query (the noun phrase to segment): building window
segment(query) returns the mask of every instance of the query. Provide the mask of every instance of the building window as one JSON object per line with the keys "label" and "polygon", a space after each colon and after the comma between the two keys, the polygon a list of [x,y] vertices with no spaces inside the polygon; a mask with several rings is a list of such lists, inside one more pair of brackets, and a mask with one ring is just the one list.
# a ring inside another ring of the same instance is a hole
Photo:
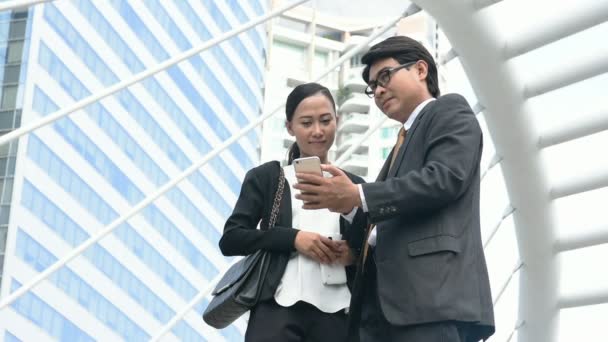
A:
{"label": "building window", "polygon": [[385,159],[388,157],[392,149],[392,147],[384,147],[386,148],[382,148],[382,158]]}
{"label": "building window", "polygon": [[9,34],[9,39],[22,39],[25,37],[25,33],[27,24],[26,20],[20,20],[18,21],[14,21],[11,25],[10,31]]}
{"label": "building window", "polygon": [[315,31],[316,36],[336,41],[340,42],[343,41],[343,32],[341,31],[326,27],[320,26],[316,26]]}
{"label": "building window", "polygon": [[363,65],[361,61],[362,54],[357,54],[350,58],[350,66],[354,68],[354,67],[358,67]]}
{"label": "building window", "polygon": [[397,137],[397,135],[401,127],[399,126],[395,127],[385,127],[381,128],[381,138],[384,139],[396,139]]}
{"label": "building window", "polygon": [[11,109],[15,108],[18,90],[18,86],[4,86],[2,90],[1,104],[0,107],[3,109]]}
{"label": "building window", "polygon": [[21,57],[22,55],[24,42],[22,41],[12,41],[14,42],[9,42],[7,49],[8,50],[7,54],[6,63],[20,63],[21,61]]}
{"label": "building window", "polygon": [[289,29],[301,32],[308,32],[308,23],[293,19],[284,17],[279,17],[276,22],[279,26],[285,27]]}
{"label": "building window", "polygon": [[277,41],[273,43],[275,59],[279,63],[288,63],[289,66],[294,69],[305,70],[307,54],[306,48],[302,46]]}

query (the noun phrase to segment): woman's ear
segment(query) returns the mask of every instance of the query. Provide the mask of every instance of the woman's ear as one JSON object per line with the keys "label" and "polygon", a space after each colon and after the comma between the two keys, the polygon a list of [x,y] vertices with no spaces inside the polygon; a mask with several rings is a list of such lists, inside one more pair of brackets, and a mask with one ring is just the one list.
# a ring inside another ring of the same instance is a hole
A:
{"label": "woman's ear", "polygon": [[292,122],[288,121],[285,121],[285,126],[288,132],[291,136],[294,136],[295,135],[292,128]]}

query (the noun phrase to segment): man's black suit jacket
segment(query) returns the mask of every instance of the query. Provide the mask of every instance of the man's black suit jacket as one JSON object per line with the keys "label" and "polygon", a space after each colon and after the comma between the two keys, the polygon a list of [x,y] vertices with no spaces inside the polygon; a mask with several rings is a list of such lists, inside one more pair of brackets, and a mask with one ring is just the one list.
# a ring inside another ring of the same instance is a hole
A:
{"label": "man's black suit jacket", "polygon": [[487,271],[480,233],[479,200],[480,192],[480,161],[482,150],[482,134],[476,118],[466,100],[461,95],[452,94],[441,97],[425,106],[407,133],[406,138],[399,151],[392,169],[388,171],[389,156],[376,182],[361,185],[368,208],[368,220],[377,226],[377,241],[375,252],[379,301],[385,317],[391,324],[400,326],[451,320],[474,323],[479,339],[491,335],[494,330],[493,308]]}
{"label": "man's black suit jacket", "polygon": [[[280,165],[277,161],[270,161],[248,171],[243,182],[240,194],[232,214],[225,223],[224,232],[219,242],[222,253],[227,256],[240,255],[249,255],[261,249],[279,252],[295,252],[294,242],[298,229],[292,225],[292,209],[289,183],[285,180],[284,192],[280,206],[278,218],[274,228],[268,230],[268,223],[279,179]],[[359,209],[350,225],[344,218],[340,217],[340,232],[357,255],[364,239],[366,220],[363,211]],[[349,287],[355,277],[356,265],[346,267]],[[354,183],[364,183],[363,179],[355,175],[345,172]],[[261,229],[256,229],[259,222]]]}

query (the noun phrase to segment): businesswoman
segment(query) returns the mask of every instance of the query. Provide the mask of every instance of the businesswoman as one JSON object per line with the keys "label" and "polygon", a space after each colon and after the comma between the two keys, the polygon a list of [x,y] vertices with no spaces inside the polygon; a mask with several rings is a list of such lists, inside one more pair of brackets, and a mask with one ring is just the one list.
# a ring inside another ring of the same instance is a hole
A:
{"label": "businesswoman", "polygon": [[[363,213],[358,210],[342,215],[325,210],[303,210],[303,202],[294,197],[298,191],[290,187],[297,182],[292,161],[300,157],[318,156],[323,164],[329,164],[328,152],[334,141],[337,119],[334,99],[327,88],[315,83],[298,85],[289,95],[286,102],[286,126],[288,133],[296,138],[288,154],[288,165],[283,167],[285,178],[284,191],[275,228],[267,229],[270,210],[279,181],[280,163],[276,161],[266,163],[252,169],[246,174],[239,197],[233,212],[226,222],[223,235],[219,243],[222,253],[227,256],[251,254],[261,249],[287,253],[291,255],[273,299],[260,302],[251,312],[245,338],[246,342],[269,341],[342,341],[346,338],[347,322],[346,312],[351,296],[349,284],[354,277],[354,261],[363,240],[365,221]],[[346,173],[356,183],[364,182],[360,177]],[[261,229],[257,229],[259,222]]]}

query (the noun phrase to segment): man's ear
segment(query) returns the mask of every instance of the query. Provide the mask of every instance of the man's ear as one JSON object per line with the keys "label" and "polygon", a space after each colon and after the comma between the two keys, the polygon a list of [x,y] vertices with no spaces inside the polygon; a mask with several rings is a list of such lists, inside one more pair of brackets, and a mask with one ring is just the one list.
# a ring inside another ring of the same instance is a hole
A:
{"label": "man's ear", "polygon": [[426,80],[426,79],[428,75],[428,65],[426,61],[422,60],[421,60],[416,64],[416,68],[418,73],[419,80]]}
{"label": "man's ear", "polygon": [[285,121],[285,126],[288,132],[291,136],[294,136],[295,135],[292,128],[292,122],[288,121]]}

